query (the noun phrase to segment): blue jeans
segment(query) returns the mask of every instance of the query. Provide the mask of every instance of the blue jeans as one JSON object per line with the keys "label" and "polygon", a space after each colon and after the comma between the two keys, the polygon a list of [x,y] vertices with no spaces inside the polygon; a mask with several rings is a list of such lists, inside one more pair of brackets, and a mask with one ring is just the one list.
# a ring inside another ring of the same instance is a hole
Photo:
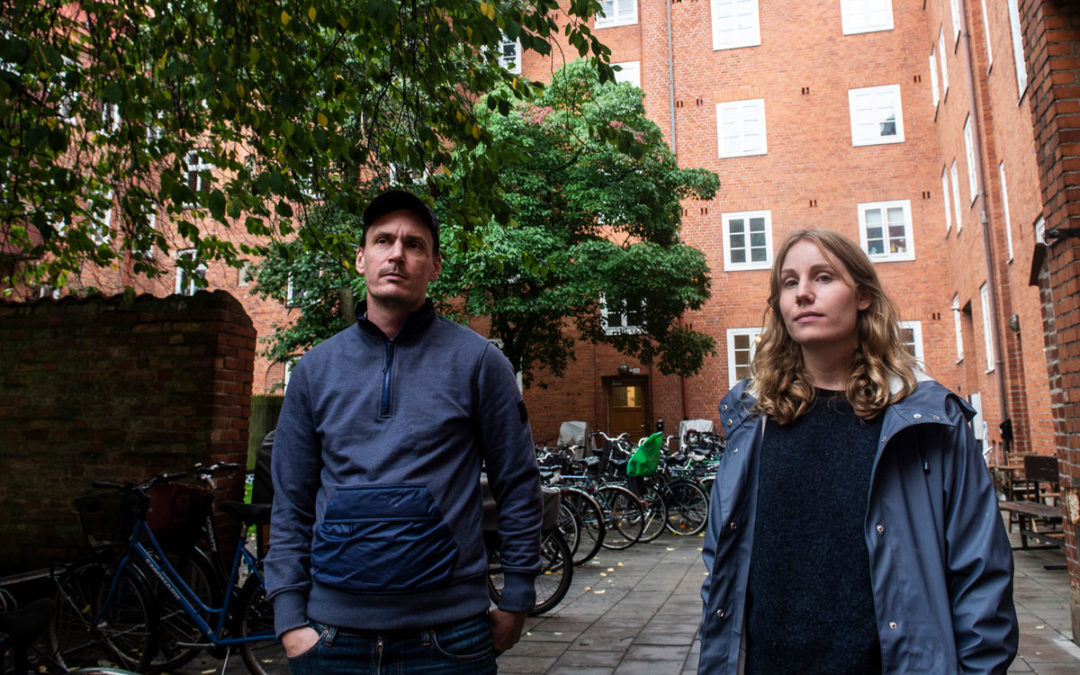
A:
{"label": "blue jeans", "polygon": [[329,626],[312,622],[312,627],[320,633],[319,641],[312,648],[289,661],[292,675],[316,675],[363,674],[380,675],[414,673],[432,673],[469,675],[497,673],[491,623],[486,613],[459,622],[430,628],[387,631],[363,631]]}

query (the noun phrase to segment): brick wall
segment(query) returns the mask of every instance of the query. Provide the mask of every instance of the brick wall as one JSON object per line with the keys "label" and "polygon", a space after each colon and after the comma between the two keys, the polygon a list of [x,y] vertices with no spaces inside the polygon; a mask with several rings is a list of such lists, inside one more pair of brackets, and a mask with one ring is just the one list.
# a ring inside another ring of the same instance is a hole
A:
{"label": "brick wall", "polygon": [[[1037,159],[1046,228],[1080,228],[1080,176],[1076,172],[1080,162],[1080,8],[1071,3],[1033,0],[1019,0],[1029,78],[1030,104],[1035,122]],[[1051,241],[1044,266],[1039,270],[1048,349],[1052,358],[1049,367],[1052,412],[1055,426],[1055,442],[1063,487],[1080,487],[1080,370],[1080,242],[1075,237]],[[1077,552],[1077,528],[1066,527],[1073,634],[1080,634],[1080,559]]]}
{"label": "brick wall", "polygon": [[[221,291],[163,298],[142,295],[127,303],[121,296],[0,304],[0,387],[0,504],[6,516],[0,522],[0,574],[41,566],[70,557],[79,550],[83,538],[72,498],[90,491],[91,480],[141,480],[162,471],[183,471],[196,462],[245,461],[255,335],[251,321],[233,296]],[[242,492],[242,477],[219,483],[221,497],[237,498]]]}

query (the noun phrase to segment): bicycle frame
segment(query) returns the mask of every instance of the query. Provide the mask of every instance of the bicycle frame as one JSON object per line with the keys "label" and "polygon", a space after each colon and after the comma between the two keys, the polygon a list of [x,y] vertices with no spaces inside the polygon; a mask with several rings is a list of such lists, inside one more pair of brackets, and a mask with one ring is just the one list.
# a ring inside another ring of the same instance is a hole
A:
{"label": "bicycle frame", "polygon": [[[96,623],[100,623],[112,601],[123,572],[134,558],[142,562],[172,596],[212,646],[230,646],[276,638],[272,631],[244,637],[223,637],[229,615],[229,609],[239,575],[241,560],[246,564],[250,574],[254,574],[263,581],[255,558],[241,542],[237,546],[222,607],[213,608],[206,605],[183,579],[172,565],[144,519],[137,519],[126,552],[120,560],[112,577],[106,599],[95,618]],[[216,627],[212,627],[203,617],[202,613],[215,616]],[[149,541],[156,557],[142,544],[144,536]]]}

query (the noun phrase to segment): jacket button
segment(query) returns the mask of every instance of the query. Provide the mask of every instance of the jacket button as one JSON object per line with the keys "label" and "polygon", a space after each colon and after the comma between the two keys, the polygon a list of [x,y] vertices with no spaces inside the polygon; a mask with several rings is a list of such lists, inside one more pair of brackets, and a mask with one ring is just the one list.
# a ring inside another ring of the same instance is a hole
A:
{"label": "jacket button", "polygon": [[718,618],[723,618],[725,617],[725,613],[723,609],[718,609],[720,610],[717,610],[716,614]]}
{"label": "jacket button", "polygon": [[914,419],[921,419],[922,415],[919,413],[915,413],[913,416]]}
{"label": "jacket button", "polygon": [[737,529],[737,524],[733,521],[729,523],[729,528],[732,532],[733,531]]}
{"label": "jacket button", "polygon": [[887,438],[887,436],[883,436],[881,437],[881,441],[882,443],[886,442]]}
{"label": "jacket button", "polygon": [[737,453],[739,452],[739,448],[737,447],[733,449],[733,453]]}
{"label": "jacket button", "polygon": [[728,405],[727,404],[723,404],[721,407],[721,411],[725,411],[728,409]]}
{"label": "jacket button", "polygon": [[898,625],[896,621],[890,621],[889,624],[890,629],[897,629]]}
{"label": "jacket button", "polygon": [[877,532],[879,533],[883,533],[885,529],[883,525],[879,523],[876,527]]}
{"label": "jacket button", "polygon": [[733,420],[729,418],[726,423],[730,426],[733,422]]}

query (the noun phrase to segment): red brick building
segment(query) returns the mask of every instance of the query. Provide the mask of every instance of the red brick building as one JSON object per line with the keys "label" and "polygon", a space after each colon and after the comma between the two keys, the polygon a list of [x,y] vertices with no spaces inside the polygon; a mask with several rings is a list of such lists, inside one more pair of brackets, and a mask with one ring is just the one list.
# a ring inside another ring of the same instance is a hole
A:
{"label": "red brick building", "polygon": [[[670,432],[684,418],[716,419],[717,400],[747,369],[762,318],[773,251],[793,228],[827,226],[863,244],[900,309],[911,347],[929,374],[968,399],[980,412],[975,431],[1000,460],[1006,451],[1059,455],[1066,489],[1080,482],[1080,291],[1076,271],[1080,208],[1080,14],[1065,0],[810,0],[794,3],[730,0],[661,2],[602,0],[605,16],[594,28],[625,78],[642,87],[649,116],[663,129],[682,166],[710,168],[721,177],[721,189],[711,202],[685,202],[683,240],[704,251],[712,271],[712,300],[682,320],[716,339],[718,351],[694,377],[665,376],[606,347],[581,344],[564,378],[540,374],[540,385],[525,392],[537,441],[554,439],[563,420],[585,420],[594,429],[642,434],[664,419]],[[242,272],[213,266],[205,273],[211,289],[226,289],[241,301],[263,340],[296,310],[253,297]],[[170,272],[155,280],[135,279],[123,268],[86,271],[73,284],[119,292],[126,284],[161,295],[192,290],[189,280]],[[279,391],[287,369],[258,356],[254,366],[253,393]],[[530,52],[513,59],[514,45],[507,45],[512,62],[528,77],[545,80],[557,63]],[[1080,575],[1074,530],[1067,528],[1073,608],[1080,608]],[[552,51],[556,61],[578,53],[566,44]],[[1012,439],[1003,438],[1000,424],[1011,422]],[[626,317],[608,317],[611,325],[625,325]]]}

